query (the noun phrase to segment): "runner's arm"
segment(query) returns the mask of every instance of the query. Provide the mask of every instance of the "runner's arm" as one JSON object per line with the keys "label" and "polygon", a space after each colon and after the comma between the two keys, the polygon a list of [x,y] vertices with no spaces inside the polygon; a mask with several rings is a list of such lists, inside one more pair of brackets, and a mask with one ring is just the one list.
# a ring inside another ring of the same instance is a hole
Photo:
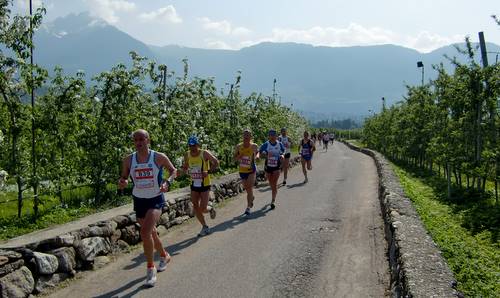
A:
{"label": "runner's arm", "polygon": [[170,160],[166,155],[162,153],[158,153],[157,155],[158,161],[157,160],[158,165],[167,169],[169,173],[169,176],[167,180],[162,183],[161,188],[162,192],[166,192],[167,191],[177,175],[177,170],[174,166]]}
{"label": "runner's arm", "polygon": [[122,160],[122,170],[121,175],[118,182],[118,188],[120,189],[124,189],[128,184],[128,178],[130,171],[131,159],[132,155],[129,155]]}
{"label": "runner's arm", "polygon": [[240,145],[238,145],[240,144],[236,145],[234,151],[233,158],[235,161],[239,161],[241,157],[239,153]]}
{"label": "runner's arm", "polygon": [[182,167],[177,173],[179,174],[176,176],[179,176],[183,174],[187,174],[188,172],[189,165],[188,164],[188,157],[187,153],[186,153],[183,158]]}
{"label": "runner's arm", "polygon": [[218,160],[212,153],[207,150],[204,150],[204,159],[209,161],[210,163],[210,170],[213,172],[217,169],[219,165],[219,161]]}
{"label": "runner's arm", "polygon": [[258,160],[260,158],[259,153],[259,148],[257,144],[253,143],[251,144],[255,160]]}
{"label": "runner's arm", "polygon": [[263,143],[265,144],[262,144],[258,150],[258,151],[256,155],[256,159],[262,158],[261,157],[261,155],[267,155],[267,148],[266,144],[268,143]]}

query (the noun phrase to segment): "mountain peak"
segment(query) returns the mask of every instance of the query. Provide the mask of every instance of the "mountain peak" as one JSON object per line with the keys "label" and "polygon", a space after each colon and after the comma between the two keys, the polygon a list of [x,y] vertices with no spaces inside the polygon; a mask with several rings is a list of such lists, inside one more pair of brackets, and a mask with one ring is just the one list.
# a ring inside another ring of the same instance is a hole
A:
{"label": "mountain peak", "polygon": [[82,12],[78,14],[73,13],[62,17],[56,18],[55,20],[45,25],[44,28],[50,33],[58,37],[62,37],[69,34],[77,34],[84,31],[110,26],[107,22],[100,18],[93,16],[88,12]]}

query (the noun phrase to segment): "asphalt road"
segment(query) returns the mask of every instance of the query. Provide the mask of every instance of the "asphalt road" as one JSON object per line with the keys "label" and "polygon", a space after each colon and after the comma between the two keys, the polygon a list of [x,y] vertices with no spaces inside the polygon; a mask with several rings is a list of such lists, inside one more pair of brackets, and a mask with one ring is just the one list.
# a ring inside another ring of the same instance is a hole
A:
{"label": "asphalt road", "polygon": [[309,183],[302,184],[303,176],[299,165],[289,173],[288,184],[279,188],[276,210],[269,211],[271,192],[267,185],[256,190],[256,200],[253,214],[248,218],[241,217],[245,207],[245,200],[242,196],[218,209],[217,219],[208,221],[214,233],[202,238],[195,237],[201,226],[194,220],[167,233],[162,239],[173,258],[166,271],[158,274],[158,282],[154,288],[143,287],[145,279],[145,263],[140,248],[133,252],[119,257],[116,261],[94,272],[86,273],[68,286],[55,292],[51,297],[263,297],[386,297],[389,284],[388,263],[379,201],[377,197],[378,183],[375,165],[370,157],[351,150],[337,141],[328,151],[318,150],[313,161],[313,170],[309,174]]}

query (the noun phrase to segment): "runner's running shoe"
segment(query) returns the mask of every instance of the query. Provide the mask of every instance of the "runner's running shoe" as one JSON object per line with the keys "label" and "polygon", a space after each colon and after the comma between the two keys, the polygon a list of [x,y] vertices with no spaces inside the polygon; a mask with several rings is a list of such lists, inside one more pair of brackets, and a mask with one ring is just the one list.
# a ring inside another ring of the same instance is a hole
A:
{"label": "runner's running shoe", "polygon": [[198,234],[198,237],[202,237],[207,235],[211,233],[210,228],[208,226],[204,226]]}
{"label": "runner's running shoe", "polygon": [[155,284],[157,280],[157,271],[155,267],[153,267],[147,269],[146,286],[150,287],[154,287]]}
{"label": "runner's running shoe", "polygon": [[210,213],[210,217],[211,219],[215,219],[216,217],[216,211],[214,207],[212,205],[211,208],[209,212]]}
{"label": "runner's running shoe", "polygon": [[165,257],[160,257],[159,267],[158,267],[157,271],[160,272],[165,271],[170,260]]}

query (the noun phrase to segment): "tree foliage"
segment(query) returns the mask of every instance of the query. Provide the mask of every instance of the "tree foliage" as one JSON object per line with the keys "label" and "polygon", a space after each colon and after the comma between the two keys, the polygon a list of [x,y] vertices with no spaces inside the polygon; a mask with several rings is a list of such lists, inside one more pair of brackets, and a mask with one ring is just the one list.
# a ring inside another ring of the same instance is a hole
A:
{"label": "tree foliage", "polygon": [[[0,101],[0,122],[1,126],[0,153],[0,168],[5,168],[19,185],[19,217],[22,209],[22,192],[28,187],[25,181],[30,170],[31,118],[31,107],[22,102],[32,88],[43,88],[42,95],[37,98],[34,113],[37,125],[36,157],[39,165],[37,180],[44,182],[42,191],[55,193],[60,199],[62,207],[83,202],[63,202],[62,190],[84,185],[91,185],[94,193],[91,203],[98,205],[105,203],[115,195],[105,186],[115,183],[118,176],[121,159],[130,152],[132,145],[130,135],[135,129],[144,128],[150,132],[153,150],[165,152],[178,167],[183,154],[187,149],[187,138],[191,135],[197,135],[202,144],[221,159],[223,168],[233,167],[232,152],[235,144],[240,143],[242,130],[248,127],[254,131],[255,141],[261,142],[265,140],[268,129],[286,127],[293,138],[298,139],[307,126],[307,122],[299,114],[261,94],[255,93],[245,97],[239,91],[243,75],[237,71],[234,81],[227,90],[219,94],[216,89],[215,78],[194,78],[189,75],[189,60],[183,60],[185,67],[180,77],[168,72],[167,65],[160,65],[135,53],[131,53],[131,67],[120,64],[98,75],[87,85],[83,71],[71,76],[57,66],[50,78],[45,70],[35,65],[32,69],[25,61],[29,58],[30,36],[29,16],[11,16],[9,8],[12,1],[0,0]],[[44,10],[42,7],[31,19],[33,30],[40,26]]]}
{"label": "tree foliage", "polygon": [[468,63],[462,64],[453,59],[449,59],[455,66],[454,74],[445,73],[443,65],[433,66],[439,75],[435,80],[424,86],[408,86],[406,95],[403,101],[367,119],[363,128],[364,142],[370,147],[378,150],[393,158],[411,163],[417,166],[431,168],[435,166],[443,169],[449,180],[455,179],[457,186],[484,192],[487,180],[498,181],[498,170],[499,144],[497,140],[500,127],[497,102],[500,97],[500,65],[496,64],[483,68],[475,61],[476,51],[467,38],[467,48],[459,51],[468,57]]}

